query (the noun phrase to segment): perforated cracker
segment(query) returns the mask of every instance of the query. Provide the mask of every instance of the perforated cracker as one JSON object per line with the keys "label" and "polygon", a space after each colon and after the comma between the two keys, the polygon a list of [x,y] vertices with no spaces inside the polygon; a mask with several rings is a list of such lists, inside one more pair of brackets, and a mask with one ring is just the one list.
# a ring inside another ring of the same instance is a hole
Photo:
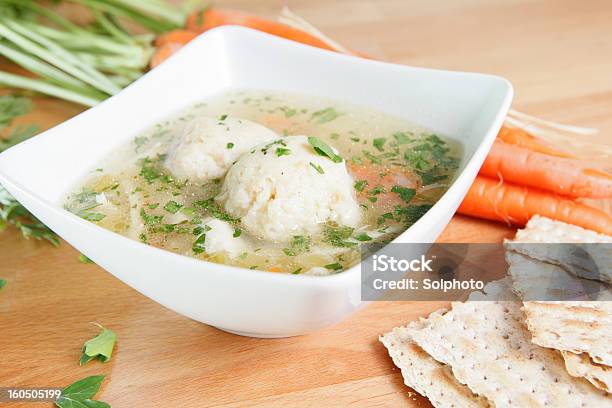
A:
{"label": "perforated cracker", "polygon": [[410,330],[410,334],[416,343],[435,359],[450,366],[456,379],[467,386],[476,394],[485,397],[496,407],[602,407],[611,405],[612,401],[605,393],[591,386],[586,380],[572,377],[567,373],[561,355],[556,351],[538,346],[530,341],[531,336],[523,325],[524,317],[520,309],[520,302],[468,302],[464,303],[453,303],[452,310],[443,315],[432,315],[422,327]]}
{"label": "perforated cracker", "polygon": [[454,377],[449,367],[435,360],[413,341],[410,335],[410,330],[421,328],[425,324],[419,320],[411,323],[406,327],[398,327],[383,335],[379,339],[386,347],[395,364],[401,371],[405,384],[430,400],[433,406],[437,408],[482,408],[490,406],[486,399],[474,395],[469,388],[457,381]]}
{"label": "perforated cracker", "polygon": [[535,344],[564,351],[569,351],[576,354],[587,353],[595,363],[612,366],[612,302],[608,301],[586,302],[575,301],[573,302],[524,302],[524,308],[526,315],[526,322]]}
{"label": "perforated cracker", "polygon": [[[576,276],[583,278],[597,280],[608,283],[612,283],[612,244],[612,237],[579,227],[539,216],[534,216],[528,223],[524,229],[518,230],[514,239],[506,242],[506,248],[533,258],[560,266]],[[554,245],[556,244],[573,244],[571,245]]]}
{"label": "perforated cracker", "polygon": [[514,291],[523,301],[598,300],[612,300],[612,288],[604,283],[581,278],[556,265],[540,261],[513,251],[507,251],[505,255],[508,266],[508,272],[512,278]]}
{"label": "perforated cracker", "polygon": [[563,351],[562,354],[565,361],[566,368],[569,374],[575,377],[582,377],[588,380],[593,385],[598,388],[607,392],[612,392],[612,367],[594,363],[586,353],[579,354]]}

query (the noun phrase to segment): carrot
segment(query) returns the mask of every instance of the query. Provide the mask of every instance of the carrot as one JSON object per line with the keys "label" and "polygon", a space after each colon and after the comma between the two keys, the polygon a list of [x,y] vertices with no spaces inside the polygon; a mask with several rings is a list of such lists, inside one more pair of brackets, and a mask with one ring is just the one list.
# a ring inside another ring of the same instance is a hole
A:
{"label": "carrot", "polygon": [[603,198],[612,198],[612,176],[604,171],[589,168],[581,161],[567,158],[552,156],[543,153],[535,152],[529,149],[496,140],[480,171],[480,175],[496,178],[527,186],[536,187],[572,197]]}
{"label": "carrot", "polygon": [[184,45],[191,41],[199,35],[199,33],[193,31],[178,29],[176,30],[170,31],[162,34],[156,38],[155,42],[155,46],[159,48],[168,43],[182,44]]}
{"label": "carrot", "polygon": [[478,175],[458,210],[462,214],[486,219],[503,221],[523,227],[533,215],[538,214],[549,218],[590,229],[605,234],[612,235],[612,217],[605,212],[546,191],[517,185],[481,176]]}
{"label": "carrot", "polygon": [[521,129],[517,128],[513,128],[506,126],[502,126],[497,136],[501,140],[506,143],[529,149],[529,150],[554,156],[569,158],[573,157],[572,155],[557,150],[545,145],[543,142],[536,137]]}
{"label": "carrot", "polygon": [[153,68],[160,64],[181,48],[183,44],[169,42],[157,48],[151,59],[150,63],[150,67]]}
{"label": "carrot", "polygon": [[203,11],[197,11],[191,14],[187,21],[187,29],[193,31],[200,33],[215,27],[226,25],[238,25],[251,28],[277,36],[315,47],[332,51],[336,51],[335,49],[320,39],[307,33],[284,24],[262,18],[233,10],[210,8]]}

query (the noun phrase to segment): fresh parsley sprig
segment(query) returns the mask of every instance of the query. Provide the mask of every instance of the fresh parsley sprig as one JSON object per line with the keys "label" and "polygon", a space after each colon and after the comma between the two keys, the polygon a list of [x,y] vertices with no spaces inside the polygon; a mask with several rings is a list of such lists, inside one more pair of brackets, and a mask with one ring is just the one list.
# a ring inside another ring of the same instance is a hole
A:
{"label": "fresh parsley sprig", "polygon": [[55,404],[59,408],[110,408],[110,404],[92,399],[98,392],[105,376],[101,375],[96,375],[94,376],[90,376],[75,382],[69,386],[63,389]]}
{"label": "fresh parsley sprig", "polygon": [[100,325],[96,324],[102,331],[95,337],[85,342],[83,348],[81,357],[79,361],[79,365],[84,365],[93,359],[97,359],[103,362],[108,362],[111,358],[113,349],[116,341],[116,335],[114,331],[103,327]]}

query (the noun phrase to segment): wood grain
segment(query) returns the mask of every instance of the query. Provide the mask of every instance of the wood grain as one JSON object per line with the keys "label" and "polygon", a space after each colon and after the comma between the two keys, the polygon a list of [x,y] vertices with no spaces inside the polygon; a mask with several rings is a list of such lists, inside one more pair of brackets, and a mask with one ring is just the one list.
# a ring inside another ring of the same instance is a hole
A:
{"label": "wood grain", "polygon": [[[444,304],[425,302],[382,302],[372,304],[336,326],[307,336],[275,340],[248,339],[231,335],[180,316],[150,301],[96,266],[78,263],[77,252],[64,242],[59,249],[40,242],[25,241],[13,230],[0,234],[0,276],[9,282],[0,294],[0,386],[64,386],[87,375],[104,374],[108,376],[98,397],[116,407],[295,406],[429,406],[402,383],[401,376],[377,340],[378,334],[437,309]],[[612,145],[612,119],[612,3],[606,0],[581,1],[557,0],[466,0],[450,2],[423,0],[336,0],[293,0],[288,3],[297,12],[348,47],[403,64],[494,73],[512,80],[516,91],[515,108],[553,120],[601,128],[601,133],[588,140]],[[497,242],[513,234],[513,230],[503,225],[456,216],[439,239],[445,242]],[[118,332],[118,345],[112,360],[106,364],[95,362],[79,368],[78,363],[82,342],[96,334],[97,328],[88,322],[98,322]],[[36,111],[28,118],[49,127],[79,112],[77,106],[44,98],[36,98]],[[228,0],[215,3],[274,17],[280,8],[281,1]],[[47,404],[5,404],[16,407],[51,406]]]}

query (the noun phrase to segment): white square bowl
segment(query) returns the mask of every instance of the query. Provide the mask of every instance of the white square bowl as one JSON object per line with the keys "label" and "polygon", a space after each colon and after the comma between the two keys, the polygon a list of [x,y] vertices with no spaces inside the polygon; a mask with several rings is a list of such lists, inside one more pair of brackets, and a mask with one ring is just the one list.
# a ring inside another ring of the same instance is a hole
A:
{"label": "white square bowl", "polygon": [[63,201],[67,194],[98,163],[153,124],[213,95],[234,89],[256,89],[293,92],[343,100],[398,116],[460,141],[464,148],[464,156],[453,184],[440,200],[415,224],[393,242],[433,242],[453,215],[475,177],[504,119],[512,98],[512,87],[506,80],[495,76],[415,68],[362,59],[312,48],[245,28],[223,27],[206,32],[171,58],[114,97],[44,133],[0,154],[0,183],[36,216],[72,245],[119,279],[159,303],[185,316],[238,334],[262,337],[278,337],[302,334],[338,322],[361,305],[359,265],[337,275],[321,277],[280,274],[249,270],[201,261],[155,248],[111,232],[79,218],[63,209]]}

